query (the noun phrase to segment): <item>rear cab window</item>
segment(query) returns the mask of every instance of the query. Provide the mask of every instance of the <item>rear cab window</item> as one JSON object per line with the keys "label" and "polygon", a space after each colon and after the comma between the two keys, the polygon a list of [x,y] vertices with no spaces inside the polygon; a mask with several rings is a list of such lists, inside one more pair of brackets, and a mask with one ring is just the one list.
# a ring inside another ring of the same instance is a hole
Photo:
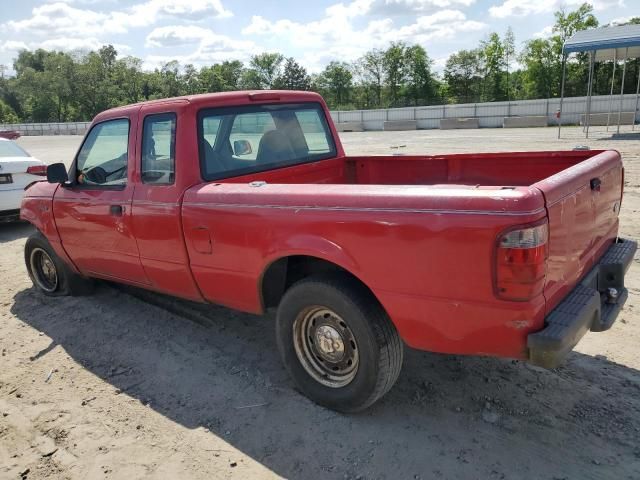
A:
{"label": "rear cab window", "polygon": [[336,148],[323,110],[319,103],[299,103],[297,104],[256,105],[202,110],[198,115],[199,145],[202,177],[206,180],[216,180],[336,157]]}
{"label": "rear cab window", "polygon": [[176,117],[175,113],[148,114],[144,119],[142,141],[142,160],[141,177],[143,183],[159,185],[172,185],[175,180],[175,161]]}

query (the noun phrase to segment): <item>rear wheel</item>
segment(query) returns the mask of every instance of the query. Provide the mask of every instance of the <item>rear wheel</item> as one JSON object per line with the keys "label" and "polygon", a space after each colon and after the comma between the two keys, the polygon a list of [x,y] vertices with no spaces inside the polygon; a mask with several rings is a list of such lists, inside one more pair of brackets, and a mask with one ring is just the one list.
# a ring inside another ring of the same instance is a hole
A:
{"label": "rear wheel", "polygon": [[72,295],[81,295],[90,293],[93,288],[93,281],[74,273],[55,252],[47,240],[39,231],[28,237],[25,247],[25,262],[28,273],[35,287],[41,292],[49,296]]}
{"label": "rear wheel", "polygon": [[309,277],[295,284],[286,292],[278,308],[277,321],[277,338],[279,350],[284,363],[299,390],[318,404],[343,412],[355,412],[365,409],[385,394],[396,381],[402,365],[403,347],[397,331],[380,305],[367,289],[355,280],[345,275],[333,274]]}

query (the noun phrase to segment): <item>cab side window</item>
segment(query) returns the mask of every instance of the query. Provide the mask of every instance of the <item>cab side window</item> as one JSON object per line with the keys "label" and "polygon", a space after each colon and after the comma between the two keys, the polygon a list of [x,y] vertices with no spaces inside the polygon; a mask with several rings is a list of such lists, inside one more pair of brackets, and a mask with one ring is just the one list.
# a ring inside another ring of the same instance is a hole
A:
{"label": "cab side window", "polygon": [[128,162],[129,119],[118,119],[103,122],[94,126],[86,138],[78,155],[76,165],[77,183],[81,185],[104,186],[126,186]]}
{"label": "cab side window", "polygon": [[174,183],[175,177],[175,149],[176,113],[163,113],[146,116],[143,124],[142,147],[142,165],[141,174],[143,183],[161,185],[169,185]]}

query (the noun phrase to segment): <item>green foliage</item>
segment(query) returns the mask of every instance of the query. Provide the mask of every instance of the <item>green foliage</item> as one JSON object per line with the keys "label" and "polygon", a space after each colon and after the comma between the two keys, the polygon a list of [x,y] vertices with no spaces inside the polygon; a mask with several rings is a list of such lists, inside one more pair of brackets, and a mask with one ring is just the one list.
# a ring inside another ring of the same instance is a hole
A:
{"label": "green foliage", "polygon": [[319,76],[314,78],[312,89],[320,92],[330,104],[334,105],[340,109],[347,109],[350,99],[351,91],[353,87],[353,75],[350,65],[344,62],[331,61]]}
{"label": "green foliage", "polygon": [[[0,118],[35,122],[88,120],[104,109],[146,100],[199,93],[271,88],[319,91],[332,109],[379,108],[439,104],[446,101],[458,103],[557,97],[560,93],[563,42],[577,31],[599,26],[592,7],[586,2],[573,11],[562,9],[556,12],[551,38],[536,38],[523,43],[520,53],[516,51],[516,40],[510,27],[502,34],[492,32],[474,48],[458,51],[447,59],[442,76],[433,73],[433,62],[422,45],[393,42],[384,49],[371,49],[353,63],[332,61],[319,73],[311,76],[294,58],[286,58],[279,53],[267,52],[252,56],[247,65],[235,59],[205,66],[181,65],[176,61],[168,62],[151,71],[143,71],[142,59],[130,56],[119,58],[115,48],[109,44],[96,51],[72,54],[41,49],[21,51],[14,62],[15,77],[6,77],[7,67],[0,65]],[[588,71],[588,55],[580,54],[568,59],[565,96],[585,95]],[[608,94],[611,88],[612,62],[595,64],[594,94]],[[640,70],[640,61],[632,60],[627,63],[624,92],[634,91]],[[613,90],[620,92],[620,61]],[[640,24],[640,17],[634,17],[627,23]]]}
{"label": "green foliage", "polygon": [[423,47],[419,45],[413,45],[405,49],[406,76],[407,80],[407,95],[412,101],[414,106],[421,105],[425,105],[430,103],[436,98],[436,81],[431,71],[432,61]]}
{"label": "green foliage", "polygon": [[555,96],[559,93],[560,71],[560,60],[551,42],[544,39],[535,39],[526,43],[525,47],[520,56],[520,62],[525,66],[523,74],[523,86],[526,98],[550,98]]}
{"label": "green foliage", "polygon": [[384,84],[384,58],[385,52],[379,49],[373,49],[364,54],[362,58],[356,63],[356,71],[359,78],[361,102],[367,108],[382,107],[382,96]]}
{"label": "green foliage", "polygon": [[240,82],[245,70],[243,64],[239,61],[235,60],[233,61],[225,61],[222,63],[207,67],[202,67],[199,74],[201,92],[213,92],[241,90]]}
{"label": "green foliage", "polygon": [[278,53],[267,53],[251,56],[249,69],[246,70],[243,80],[244,87],[248,89],[269,89],[273,88],[276,80],[280,75],[284,58],[282,54]]}
{"label": "green foliage", "polygon": [[483,76],[482,57],[481,52],[478,48],[473,50],[462,50],[451,55],[447,61],[444,72],[444,78],[446,86],[446,96],[457,103],[463,103],[473,101],[481,98]]}
{"label": "green foliage", "polygon": [[407,76],[406,53],[407,46],[402,42],[393,42],[385,52],[383,59],[383,64],[385,79],[389,94],[389,103],[391,107],[400,106],[400,93],[402,88],[405,83]]}
{"label": "green foliage", "polygon": [[296,62],[294,58],[291,57],[286,60],[284,68],[281,74],[276,79],[273,86],[277,89],[294,90],[301,90],[303,91],[310,90],[311,86],[311,80],[305,68]]}
{"label": "green foliage", "polygon": [[5,124],[18,123],[19,119],[14,110],[0,99],[0,124]]}

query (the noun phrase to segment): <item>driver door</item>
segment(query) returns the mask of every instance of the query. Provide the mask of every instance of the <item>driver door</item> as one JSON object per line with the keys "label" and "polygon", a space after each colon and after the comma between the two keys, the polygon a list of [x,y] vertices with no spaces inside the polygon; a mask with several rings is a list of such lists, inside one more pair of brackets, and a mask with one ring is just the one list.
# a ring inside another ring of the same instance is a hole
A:
{"label": "driver door", "polygon": [[137,246],[133,233],[131,216],[134,185],[132,181],[136,148],[136,124],[128,118],[119,118],[95,124],[85,138],[70,171],[70,184],[59,187],[54,196],[53,208],[57,228],[65,250],[78,269],[86,275],[144,285],[149,283],[141,263]]}

